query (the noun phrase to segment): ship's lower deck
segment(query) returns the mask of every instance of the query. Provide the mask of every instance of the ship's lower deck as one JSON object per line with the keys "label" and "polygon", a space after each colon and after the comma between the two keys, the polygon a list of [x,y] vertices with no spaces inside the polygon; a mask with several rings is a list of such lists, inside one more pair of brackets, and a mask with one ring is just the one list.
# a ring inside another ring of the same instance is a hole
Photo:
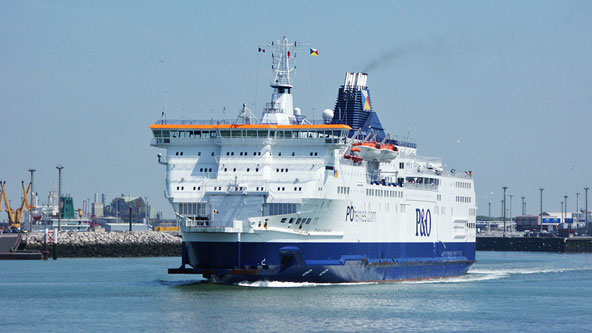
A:
{"label": "ship's lower deck", "polygon": [[[350,282],[413,280],[448,277],[465,274],[475,261],[475,242],[440,243],[411,243],[307,242],[293,243],[271,242],[183,242],[183,264],[181,269],[171,269],[170,273],[196,273],[217,282],[230,283],[262,280],[329,283]],[[185,263],[192,268],[185,269]]]}

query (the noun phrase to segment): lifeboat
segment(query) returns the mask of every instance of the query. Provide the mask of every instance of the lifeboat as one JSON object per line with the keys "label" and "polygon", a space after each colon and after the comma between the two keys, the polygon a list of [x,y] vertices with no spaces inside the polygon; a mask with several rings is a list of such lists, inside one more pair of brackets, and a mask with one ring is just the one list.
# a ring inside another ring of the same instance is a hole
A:
{"label": "lifeboat", "polygon": [[381,144],[374,141],[368,141],[354,144],[351,150],[357,152],[359,148],[359,154],[361,158],[368,161],[389,162],[396,158],[399,154],[398,150],[394,145],[389,143],[385,144]]}
{"label": "lifeboat", "polygon": [[368,161],[372,161],[376,160],[380,157],[380,153],[379,149],[376,148],[377,144],[377,143],[373,141],[369,141],[367,142],[363,142],[354,144],[352,149],[359,149],[359,156]]}

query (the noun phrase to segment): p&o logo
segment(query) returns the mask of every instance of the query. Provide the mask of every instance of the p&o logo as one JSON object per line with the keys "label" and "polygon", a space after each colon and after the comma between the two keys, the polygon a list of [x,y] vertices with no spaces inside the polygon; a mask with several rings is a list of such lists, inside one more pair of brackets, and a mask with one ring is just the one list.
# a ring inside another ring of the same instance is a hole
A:
{"label": "p&o logo", "polygon": [[422,236],[429,237],[431,233],[432,223],[431,213],[429,209],[426,210],[417,208],[416,211],[416,236]]}

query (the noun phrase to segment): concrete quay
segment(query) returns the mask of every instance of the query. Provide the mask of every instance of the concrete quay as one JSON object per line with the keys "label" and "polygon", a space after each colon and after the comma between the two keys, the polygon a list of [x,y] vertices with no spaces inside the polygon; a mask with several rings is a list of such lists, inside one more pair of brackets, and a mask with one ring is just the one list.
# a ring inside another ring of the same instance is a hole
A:
{"label": "concrete quay", "polygon": [[479,236],[476,240],[476,249],[479,251],[515,251],[538,252],[580,253],[588,252],[592,253],[592,237],[574,237],[570,238],[562,237],[519,237]]}

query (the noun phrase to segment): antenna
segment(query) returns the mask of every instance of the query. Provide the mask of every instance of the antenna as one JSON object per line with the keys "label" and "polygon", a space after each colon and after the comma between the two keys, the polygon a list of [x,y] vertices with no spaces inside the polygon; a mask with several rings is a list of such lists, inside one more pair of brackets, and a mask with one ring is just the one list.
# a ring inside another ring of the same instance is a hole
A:
{"label": "antenna", "polygon": [[168,99],[168,91],[167,72],[166,63],[165,61],[161,59],[160,61],[163,65],[164,87],[164,105],[162,113],[162,117],[165,122],[166,122],[167,103]]}

